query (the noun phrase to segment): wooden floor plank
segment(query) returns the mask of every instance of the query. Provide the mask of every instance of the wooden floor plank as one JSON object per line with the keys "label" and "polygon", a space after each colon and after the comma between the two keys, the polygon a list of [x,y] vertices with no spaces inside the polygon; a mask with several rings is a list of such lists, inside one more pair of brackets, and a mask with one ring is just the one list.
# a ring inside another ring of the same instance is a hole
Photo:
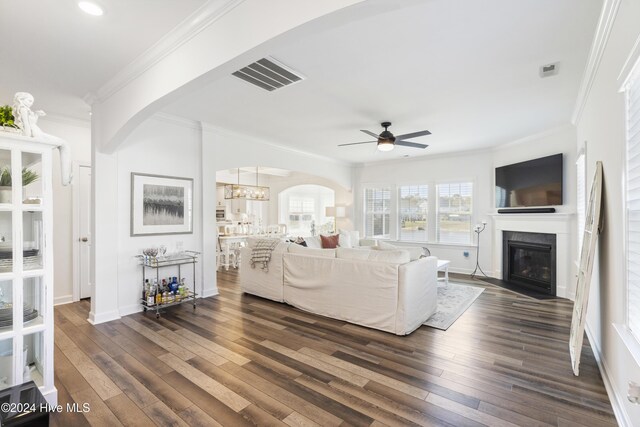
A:
{"label": "wooden floor plank", "polygon": [[451,280],[486,288],[477,300],[446,332],[423,326],[408,336],[397,336],[301,311],[289,306],[242,293],[238,286],[238,271],[218,272],[219,295],[201,300],[196,310],[186,305],[169,308],[158,321],[152,313],[139,313],[97,326],[88,323],[89,301],[55,307],[55,380],[61,403],[89,403],[90,413],[66,412],[51,414],[51,425],[143,425],[238,426],[262,425],[317,426],[359,425],[376,427],[386,425],[462,426],[593,426],[612,427],[617,424],[593,354],[585,338],[580,377],[573,376],[567,349],[573,303],[562,299],[537,300],[457,274]]}
{"label": "wooden floor plank", "polygon": [[152,427],[156,425],[131,399],[124,394],[121,394],[106,400],[105,402],[111,411],[125,427]]}

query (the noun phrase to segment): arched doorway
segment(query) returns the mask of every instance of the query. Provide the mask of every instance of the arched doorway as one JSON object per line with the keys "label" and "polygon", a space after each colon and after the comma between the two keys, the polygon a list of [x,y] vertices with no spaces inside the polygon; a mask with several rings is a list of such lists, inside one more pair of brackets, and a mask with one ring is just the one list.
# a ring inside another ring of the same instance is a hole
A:
{"label": "arched doorway", "polygon": [[326,208],[335,206],[335,190],[321,185],[311,184],[291,186],[278,194],[278,222],[287,226],[288,233],[293,236],[308,236],[320,234],[328,234],[335,229],[334,218],[326,215]]}

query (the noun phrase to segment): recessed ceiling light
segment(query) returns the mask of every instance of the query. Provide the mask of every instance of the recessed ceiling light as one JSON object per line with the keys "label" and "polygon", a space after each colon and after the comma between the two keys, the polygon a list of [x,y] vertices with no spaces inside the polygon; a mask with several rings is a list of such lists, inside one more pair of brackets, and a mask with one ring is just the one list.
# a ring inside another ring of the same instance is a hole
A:
{"label": "recessed ceiling light", "polygon": [[101,16],[105,13],[102,7],[95,3],[87,1],[79,1],[78,4],[79,8],[86,13],[91,15],[94,16]]}

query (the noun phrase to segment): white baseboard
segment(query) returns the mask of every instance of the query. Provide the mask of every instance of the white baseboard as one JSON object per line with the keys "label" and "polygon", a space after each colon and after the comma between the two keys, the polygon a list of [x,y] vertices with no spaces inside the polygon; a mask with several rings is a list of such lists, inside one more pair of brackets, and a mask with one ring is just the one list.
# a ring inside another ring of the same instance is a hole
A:
{"label": "white baseboard", "polygon": [[604,383],[616,420],[621,427],[634,427],[624,408],[624,400],[627,396],[619,396],[616,392],[607,369],[606,361],[603,359],[600,347],[597,345],[588,323],[585,326],[585,331],[589,340],[589,343],[592,349]]}
{"label": "white baseboard", "polygon": [[91,312],[89,314],[89,318],[87,319],[91,324],[95,325],[107,322],[114,320],[117,320],[121,318],[119,311],[116,310],[108,312],[95,314],[97,313]]}
{"label": "white baseboard", "polygon": [[122,306],[119,310],[120,316],[122,317],[143,311],[141,304],[136,304],[130,305],[123,307]]}
{"label": "white baseboard", "polygon": [[207,298],[205,297],[215,296],[219,294],[217,287],[215,288],[207,289],[203,290],[202,295],[202,297]]}
{"label": "white baseboard", "polygon": [[54,306],[59,305],[61,305],[71,303],[73,302],[73,295],[69,294],[71,295],[67,295],[56,297],[54,299]]}

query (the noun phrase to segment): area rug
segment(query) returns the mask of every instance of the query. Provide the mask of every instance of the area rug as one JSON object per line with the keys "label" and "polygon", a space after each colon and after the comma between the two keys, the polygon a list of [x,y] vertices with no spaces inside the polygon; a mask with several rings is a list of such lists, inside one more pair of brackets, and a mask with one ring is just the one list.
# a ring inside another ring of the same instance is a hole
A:
{"label": "area rug", "polygon": [[473,303],[480,295],[484,290],[484,288],[471,286],[449,282],[450,284],[438,283],[438,299],[436,312],[424,323],[424,325],[443,330],[447,330]]}

